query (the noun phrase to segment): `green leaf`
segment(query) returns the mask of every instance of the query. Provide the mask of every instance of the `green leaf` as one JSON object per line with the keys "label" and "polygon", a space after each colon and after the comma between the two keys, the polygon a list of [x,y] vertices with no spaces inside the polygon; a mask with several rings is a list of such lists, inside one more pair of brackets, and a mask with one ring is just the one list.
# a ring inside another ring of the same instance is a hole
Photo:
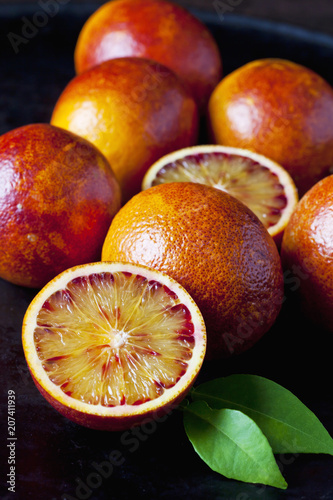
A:
{"label": "green leaf", "polygon": [[206,401],[209,406],[216,409],[228,408],[238,410],[246,414],[256,422],[267,438],[272,448],[274,453],[320,453],[333,454],[333,440],[316,416],[294,395],[289,391],[273,381],[254,375],[232,375],[228,377],[217,379],[200,385],[191,392],[192,399]]}
{"label": "green leaf", "polygon": [[227,409],[213,410],[204,401],[197,401],[184,408],[184,424],[187,435],[197,453],[207,464],[210,468],[228,478],[246,482],[259,483],[285,489],[287,484],[281,474],[268,441],[254,421],[241,412]]}

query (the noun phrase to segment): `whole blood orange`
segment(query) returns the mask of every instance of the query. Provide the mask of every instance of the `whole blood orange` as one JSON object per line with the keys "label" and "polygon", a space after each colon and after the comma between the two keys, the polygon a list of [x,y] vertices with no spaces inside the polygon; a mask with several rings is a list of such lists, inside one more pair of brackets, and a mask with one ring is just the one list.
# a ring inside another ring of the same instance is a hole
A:
{"label": "whole blood orange", "polygon": [[180,80],[171,70],[151,60],[140,58],[120,58],[107,61],[75,77],[66,87],[60,96],[54,108],[51,120],[52,124],[71,131],[89,140],[102,151],[109,161],[122,189],[124,202],[140,190],[144,173],[152,163],[165,154],[179,148],[192,145],[196,142],[198,134],[198,114],[195,102]]}
{"label": "whole blood orange", "polygon": [[208,357],[220,357],[244,351],[253,345],[273,324],[280,310],[283,292],[283,278],[280,259],[275,243],[255,214],[233,196],[209,186],[195,183],[168,183],[152,187],[134,196],[118,213],[113,220],[103,246],[102,260],[116,260],[144,264],[164,272],[176,279],[191,295],[201,310],[206,324]]}
{"label": "whole blood orange", "polygon": [[102,430],[121,430],[168,413],[178,404],[192,386],[204,360],[206,345],[206,332],[202,315],[193,300],[183,288],[171,278],[161,273],[145,267],[121,263],[102,263],[98,262],[68,269],[45,286],[34,299],[28,308],[23,321],[22,338],[25,357],[34,381],[43,396],[63,415],[81,425]]}
{"label": "whole blood orange", "polygon": [[133,56],[153,59],[168,67],[178,74],[192,92],[201,110],[205,109],[210,95],[222,76],[222,63],[218,47],[208,28],[188,11],[172,2],[160,0],[119,0],[107,2],[103,5],[87,20],[80,33],[75,50],[75,66],[78,74],[106,60],[120,57]]}
{"label": "whole blood orange", "polygon": [[221,144],[249,149],[268,157],[280,164],[292,175],[301,196],[325,174],[333,164],[333,88],[319,75],[305,67],[287,60],[275,59],[264,59],[251,62],[234,71],[223,79],[213,92],[209,105],[209,125],[214,141]]}
{"label": "whole blood orange", "polygon": [[60,272],[71,266],[99,259],[102,245],[109,226],[113,217],[120,207],[120,188],[105,157],[89,142],[71,133],[46,124],[31,124],[8,132],[0,137],[0,277],[19,285],[39,288]]}
{"label": "whole blood orange", "polygon": [[295,296],[299,300],[303,313],[313,321],[332,333],[333,333],[333,176],[331,175],[320,181],[307,192],[299,202],[286,228],[282,242],[281,255],[287,278],[293,281],[292,294],[290,300]]}

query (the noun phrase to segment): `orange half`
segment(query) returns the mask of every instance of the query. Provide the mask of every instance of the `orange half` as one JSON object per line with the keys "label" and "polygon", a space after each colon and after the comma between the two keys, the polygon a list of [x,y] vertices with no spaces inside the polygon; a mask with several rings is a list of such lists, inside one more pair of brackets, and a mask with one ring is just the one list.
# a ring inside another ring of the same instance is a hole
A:
{"label": "orange half", "polygon": [[281,242],[283,232],[298,201],[297,189],[293,180],[289,174],[282,166],[263,156],[244,149],[215,145],[200,145],[179,150],[163,157],[151,166],[145,175],[142,185],[143,190],[159,184],[173,182],[194,182],[208,185],[227,192],[241,201],[256,214],[279,246]]}
{"label": "orange half", "polygon": [[95,429],[121,430],[166,413],[182,400],[192,385],[203,363],[206,346],[206,331],[202,316],[197,306],[185,289],[169,276],[143,266],[121,263],[103,262],[74,267],[57,276],[38,293],[28,308],[23,321],[23,347],[27,363],[34,381],[41,393],[59,412],[75,422]]}

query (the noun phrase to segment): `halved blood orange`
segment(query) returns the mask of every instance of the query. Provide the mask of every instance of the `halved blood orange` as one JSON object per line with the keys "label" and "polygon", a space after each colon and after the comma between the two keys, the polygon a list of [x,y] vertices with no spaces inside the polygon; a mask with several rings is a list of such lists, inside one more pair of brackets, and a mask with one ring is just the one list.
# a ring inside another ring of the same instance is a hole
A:
{"label": "halved blood orange", "polygon": [[202,316],[196,304],[184,288],[166,274],[138,265],[110,262],[99,262],[75,267],[67,270],[56,277],[37,294],[28,308],[23,321],[23,346],[26,360],[35,383],[41,393],[59,412],[78,424],[97,429],[112,430],[122,430],[169,412],[186,394],[192,385],[202,365],[206,347],[206,331]]}
{"label": "halved blood orange", "polygon": [[205,184],[227,192],[240,200],[257,215],[277,244],[280,245],[283,232],[298,201],[297,190],[293,180],[286,170],[278,164],[263,156],[244,149],[213,145],[200,145],[179,150],[165,156],[151,166],[144,177],[142,185],[143,190],[159,184],[173,182],[193,182]]}

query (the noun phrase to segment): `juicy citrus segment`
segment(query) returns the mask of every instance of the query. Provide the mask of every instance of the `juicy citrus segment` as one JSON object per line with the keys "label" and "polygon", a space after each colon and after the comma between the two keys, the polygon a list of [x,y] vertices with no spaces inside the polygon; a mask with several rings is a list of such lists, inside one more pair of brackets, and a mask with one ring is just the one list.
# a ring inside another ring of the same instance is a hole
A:
{"label": "juicy citrus segment", "polygon": [[257,215],[267,228],[276,224],[280,217],[280,212],[288,205],[283,186],[279,182],[278,176],[267,168],[250,159],[239,156],[232,156],[217,152],[189,156],[166,165],[158,173],[152,184],[156,185],[166,182],[197,182],[209,185],[228,192],[238,198],[242,199]]}
{"label": "juicy citrus segment", "polygon": [[166,156],[152,166],[147,173],[143,181],[143,189],[160,184],[172,182],[194,182],[208,185],[227,192],[240,200],[250,208],[258,217],[273,237],[279,234],[289,218],[298,200],[296,189],[292,180],[284,169],[266,158],[241,149],[215,146],[198,146],[191,148],[187,148]]}
{"label": "juicy citrus segment", "polygon": [[[103,275],[93,274],[69,282],[65,289],[54,293],[44,304],[37,318],[37,327],[34,334],[34,340],[39,358],[51,381],[72,397],[90,404],[100,404],[104,406],[113,406],[121,404],[137,404],[156,398],[167,388],[174,386],[187,368],[186,361],[192,357],[194,327],[189,312],[175,294],[170,295],[159,283],[151,282],[139,275],[128,275],[120,272],[112,274],[107,272]],[[79,337],[74,329],[79,325]]]}
{"label": "juicy citrus segment", "polygon": [[205,334],[203,321],[197,306],[183,289],[167,276],[140,266],[111,263],[96,263],[68,270],[50,283],[34,300],[27,312],[23,328],[23,343],[28,364],[33,375],[51,396],[67,405],[80,408],[82,412],[112,415],[113,409],[119,416],[123,407],[126,414],[139,412],[149,405],[159,407],[157,400],[163,401],[172,398],[193,381],[202,364],[205,348]]}

